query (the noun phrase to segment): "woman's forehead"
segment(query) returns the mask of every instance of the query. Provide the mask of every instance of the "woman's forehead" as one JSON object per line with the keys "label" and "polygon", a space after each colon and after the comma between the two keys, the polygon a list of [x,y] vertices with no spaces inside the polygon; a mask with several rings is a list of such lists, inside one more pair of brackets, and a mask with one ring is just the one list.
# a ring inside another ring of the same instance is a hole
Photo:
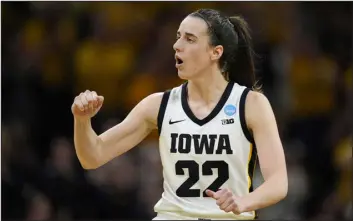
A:
{"label": "woman's forehead", "polygon": [[192,16],[187,16],[181,23],[178,30],[178,33],[182,34],[183,33],[188,33],[193,35],[197,37],[206,36],[208,33],[208,28],[206,22],[204,21],[200,18]]}

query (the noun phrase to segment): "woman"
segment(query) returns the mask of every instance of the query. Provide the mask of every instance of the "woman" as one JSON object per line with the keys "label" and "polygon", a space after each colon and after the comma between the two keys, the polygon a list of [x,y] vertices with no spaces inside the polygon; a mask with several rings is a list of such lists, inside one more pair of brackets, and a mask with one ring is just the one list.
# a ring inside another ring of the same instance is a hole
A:
{"label": "woman", "polygon": [[[286,196],[288,187],[284,153],[273,112],[269,103],[264,95],[256,91],[253,57],[250,38],[246,22],[240,17],[227,17],[213,9],[201,9],[187,16],[180,25],[174,47],[178,76],[188,82],[167,92],[149,95],[133,108],[124,121],[98,136],[92,128],[90,119],[100,110],[104,99],[94,92],[87,91],[76,97],[72,109],[75,121],[74,126],[74,138],[77,155],[83,167],[87,169],[95,169],[136,146],[154,129],[158,129],[160,134],[159,145],[164,177],[164,192],[161,199],[156,205],[157,219],[254,219],[256,210],[275,204]],[[257,154],[265,182],[253,191],[251,185],[251,178]]]}

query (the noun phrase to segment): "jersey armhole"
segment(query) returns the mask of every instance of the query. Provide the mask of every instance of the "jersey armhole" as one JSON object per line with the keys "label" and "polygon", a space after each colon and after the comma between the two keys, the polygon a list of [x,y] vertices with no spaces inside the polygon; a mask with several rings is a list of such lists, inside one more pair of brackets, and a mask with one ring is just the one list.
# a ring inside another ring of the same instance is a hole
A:
{"label": "jersey armhole", "polygon": [[254,139],[249,130],[246,123],[245,112],[245,108],[246,98],[250,90],[249,88],[245,88],[241,96],[239,106],[239,115],[241,126],[243,133],[249,142],[253,144],[255,147],[255,144]]}
{"label": "jersey armhole", "polygon": [[158,114],[157,121],[158,127],[158,131],[159,135],[161,134],[162,126],[164,117],[170,94],[170,92],[172,91],[168,90],[164,92],[161,102]]}

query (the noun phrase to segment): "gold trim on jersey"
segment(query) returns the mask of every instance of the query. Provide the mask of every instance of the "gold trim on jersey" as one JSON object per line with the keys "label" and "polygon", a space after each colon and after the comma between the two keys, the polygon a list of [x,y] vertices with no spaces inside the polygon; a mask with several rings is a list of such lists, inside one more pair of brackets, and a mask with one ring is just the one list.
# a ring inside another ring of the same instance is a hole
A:
{"label": "gold trim on jersey", "polygon": [[[256,150],[256,145],[254,148],[254,146],[251,142],[249,148],[248,165],[248,173],[247,171],[248,177],[248,191],[249,193],[254,190],[253,189],[252,185],[253,183],[253,178],[255,170],[256,164],[256,159],[257,155]],[[253,211],[254,215],[253,214],[253,219],[256,219],[257,217],[256,211]],[[250,170],[252,170],[252,172],[250,175]]]}
{"label": "gold trim on jersey", "polygon": [[[256,164],[256,159],[257,155],[256,150],[256,146],[254,147],[255,146],[251,143],[250,142],[248,161],[248,173],[247,171],[248,177],[248,188],[249,194],[252,190],[252,182],[255,170]],[[250,170],[252,170],[252,172],[250,175]]]}
{"label": "gold trim on jersey", "polygon": [[250,178],[249,170],[251,158],[252,156],[253,146],[250,142],[250,147],[248,159],[248,173],[247,171],[248,177],[248,189],[250,193],[250,189],[252,182],[252,178]]}

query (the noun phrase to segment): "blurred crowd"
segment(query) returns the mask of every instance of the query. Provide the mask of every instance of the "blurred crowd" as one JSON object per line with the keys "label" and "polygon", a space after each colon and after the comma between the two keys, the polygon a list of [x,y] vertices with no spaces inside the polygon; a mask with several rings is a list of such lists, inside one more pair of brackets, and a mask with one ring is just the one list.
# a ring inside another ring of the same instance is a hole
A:
{"label": "blurred crowd", "polygon": [[[76,156],[73,144],[73,120],[70,107],[75,96],[86,89],[93,90],[106,98],[103,108],[93,120],[94,129],[99,134],[121,121],[142,98],[152,93],[166,90],[183,82],[176,75],[174,56],[172,47],[179,24],[186,15],[200,8],[213,8],[221,10],[229,15],[240,14],[249,22],[257,55],[257,74],[274,109],[286,155],[289,177],[289,192],[287,198],[275,206],[260,211],[260,219],[291,219],[352,218],[351,186],[352,164],[352,30],[352,2],[346,2],[198,2],[5,2],[1,4],[2,22],[1,119],[1,212],[3,220],[16,219],[37,220],[60,219],[72,220],[83,219],[99,220],[108,219],[141,219],[154,217],[153,207],[162,194],[162,171],[158,149],[158,134],[154,133],[131,151],[96,170],[86,171],[82,169]],[[256,185],[260,185],[263,180],[258,167],[254,178]]]}

